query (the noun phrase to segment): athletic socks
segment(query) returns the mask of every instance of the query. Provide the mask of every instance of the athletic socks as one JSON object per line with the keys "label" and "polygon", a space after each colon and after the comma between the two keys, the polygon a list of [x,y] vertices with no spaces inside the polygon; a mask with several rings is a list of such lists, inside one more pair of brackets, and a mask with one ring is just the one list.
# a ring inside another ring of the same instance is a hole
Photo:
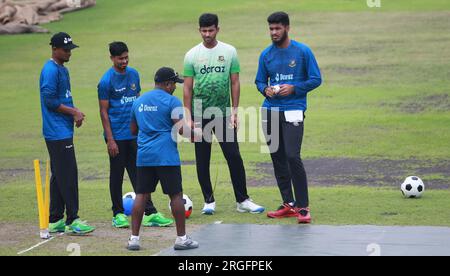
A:
{"label": "athletic socks", "polygon": [[177,237],[177,241],[182,242],[186,241],[187,237],[187,235],[183,235],[185,236],[179,236]]}

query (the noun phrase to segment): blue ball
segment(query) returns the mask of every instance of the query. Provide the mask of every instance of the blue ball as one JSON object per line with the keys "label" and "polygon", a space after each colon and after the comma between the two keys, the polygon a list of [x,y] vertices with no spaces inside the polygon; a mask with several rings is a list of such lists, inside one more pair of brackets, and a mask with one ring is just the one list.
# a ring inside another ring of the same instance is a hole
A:
{"label": "blue ball", "polygon": [[129,216],[133,213],[132,212],[134,204],[134,199],[130,197],[127,197],[123,198],[124,215]]}

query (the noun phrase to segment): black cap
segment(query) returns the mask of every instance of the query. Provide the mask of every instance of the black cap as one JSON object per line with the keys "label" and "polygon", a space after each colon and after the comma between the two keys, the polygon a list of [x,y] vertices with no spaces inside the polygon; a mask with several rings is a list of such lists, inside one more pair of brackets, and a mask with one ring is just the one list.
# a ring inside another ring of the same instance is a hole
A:
{"label": "black cap", "polygon": [[74,44],[73,45],[72,38],[67,33],[62,32],[55,34],[51,39],[50,46],[57,48],[62,48],[67,50],[71,50],[80,47]]}
{"label": "black cap", "polygon": [[179,77],[178,73],[177,73],[171,68],[166,67],[162,67],[156,72],[155,77],[154,79],[156,83],[161,83],[167,81],[173,81],[177,83],[184,83],[184,80],[180,78]]}

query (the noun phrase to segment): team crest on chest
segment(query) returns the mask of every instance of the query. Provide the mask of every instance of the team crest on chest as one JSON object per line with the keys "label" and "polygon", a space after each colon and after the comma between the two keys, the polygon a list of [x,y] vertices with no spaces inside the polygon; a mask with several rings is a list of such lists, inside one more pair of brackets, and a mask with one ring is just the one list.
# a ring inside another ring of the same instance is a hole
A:
{"label": "team crest on chest", "polygon": [[225,57],[223,56],[219,56],[218,59],[219,62],[225,62]]}
{"label": "team crest on chest", "polygon": [[294,68],[292,67],[296,67],[296,65],[297,65],[295,60],[293,60],[289,63],[289,67]]}
{"label": "team crest on chest", "polygon": [[137,88],[135,83],[132,83],[131,86],[131,90],[135,91]]}

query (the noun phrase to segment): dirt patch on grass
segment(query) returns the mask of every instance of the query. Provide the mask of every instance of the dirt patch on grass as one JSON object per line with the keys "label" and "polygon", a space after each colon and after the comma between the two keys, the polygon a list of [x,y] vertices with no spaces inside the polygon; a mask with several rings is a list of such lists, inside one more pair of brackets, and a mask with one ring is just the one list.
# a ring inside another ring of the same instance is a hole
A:
{"label": "dirt patch on grass", "polygon": [[434,111],[443,112],[450,111],[450,98],[449,94],[436,94],[427,96],[414,98],[405,98],[400,100],[400,102],[392,103],[386,103],[384,102],[380,105],[387,106],[404,113],[408,113],[412,114],[419,113],[427,111]]}
{"label": "dirt patch on grass", "polygon": [[[408,175],[416,175],[422,178],[428,189],[446,189],[450,188],[450,161],[446,160],[438,161],[398,160],[369,160],[338,158],[322,158],[318,159],[304,160],[310,186],[327,186],[344,185],[373,186],[378,187],[385,186],[398,187]],[[263,177],[249,179],[249,186],[276,186],[276,181],[274,176],[272,163],[256,163],[256,174]]]}
{"label": "dirt patch on grass", "polygon": [[34,171],[30,169],[14,168],[10,168],[12,169],[0,169],[0,184],[5,183],[14,179],[27,177],[28,178],[33,176],[34,175]]}
{"label": "dirt patch on grass", "polygon": [[98,180],[109,179],[106,177],[94,175],[87,175],[89,176],[85,176],[81,178],[84,181],[91,181]]}
{"label": "dirt patch on grass", "polygon": [[[0,168],[0,185],[19,179],[26,179],[34,182],[34,169],[14,168]],[[79,179],[82,181],[109,180],[109,166],[106,171],[96,172],[81,170],[80,167],[78,171],[79,175]],[[194,161],[183,161],[182,166],[190,165],[194,165],[197,163]],[[45,173],[42,169],[44,169],[41,167],[41,176],[45,178]],[[127,173],[123,176],[128,179]]]}
{"label": "dirt patch on grass", "polygon": [[[176,236],[176,231],[175,227],[156,228],[149,228],[145,227],[141,233],[141,242],[142,250],[138,252],[129,252],[126,248],[127,240],[130,234],[131,229],[115,229],[111,227],[110,223],[92,223],[98,229],[89,236],[81,237],[61,235],[41,246],[22,255],[57,255],[68,256],[73,252],[67,247],[71,244],[79,245],[81,255],[144,255],[148,256],[157,254],[162,250],[172,246]],[[17,255],[18,252],[29,248],[43,241],[38,236],[39,232],[37,226],[24,223],[20,224],[0,224],[0,255]],[[188,223],[187,228],[188,233],[192,233],[203,227],[200,225],[189,225]]]}

